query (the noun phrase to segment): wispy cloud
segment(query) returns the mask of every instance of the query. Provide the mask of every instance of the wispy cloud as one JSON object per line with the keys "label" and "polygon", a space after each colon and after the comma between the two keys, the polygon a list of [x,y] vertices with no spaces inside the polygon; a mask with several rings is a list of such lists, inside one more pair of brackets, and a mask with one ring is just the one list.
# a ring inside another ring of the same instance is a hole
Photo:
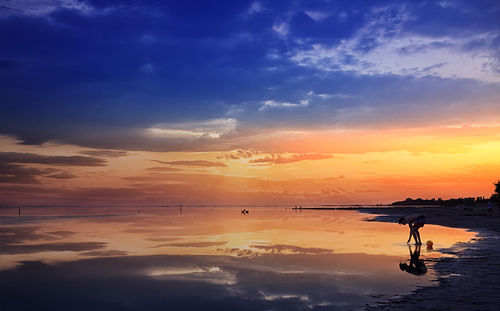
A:
{"label": "wispy cloud", "polygon": [[[302,66],[308,66],[327,71],[350,71],[366,75],[383,75],[387,74],[408,75],[419,77],[430,75],[446,78],[466,78],[489,82],[500,82],[500,76],[497,71],[498,65],[498,58],[497,51],[487,46],[493,46],[498,37],[498,31],[487,31],[482,33],[466,34],[458,38],[445,35],[441,36],[427,36],[420,34],[409,33],[403,29],[404,20],[411,18],[404,9],[400,9],[401,20],[398,24],[392,23],[394,18],[389,15],[378,16],[357,31],[354,36],[342,41],[337,45],[314,43],[296,51],[291,60]],[[484,49],[479,50],[472,50],[467,47],[481,40]],[[388,24],[392,25],[389,29]]]}
{"label": "wispy cloud", "polygon": [[221,155],[217,156],[217,159],[231,160],[235,160],[247,158],[250,158],[260,153],[259,152],[259,151],[252,149],[247,149],[245,150],[238,150],[230,152],[225,153]]}
{"label": "wispy cloud", "polygon": [[[145,169],[146,171],[155,172],[177,172],[182,171],[182,169],[173,167],[150,167]],[[163,162],[165,162],[164,160]]]}
{"label": "wispy cloud", "polygon": [[262,106],[258,110],[261,111],[272,108],[288,108],[305,107],[309,105],[309,100],[302,100],[298,103],[285,102],[281,102],[273,100],[267,100],[262,102]]}
{"label": "wispy cloud", "polygon": [[69,172],[49,167],[29,167],[19,164],[33,164],[53,166],[80,166],[87,167],[104,166],[107,162],[100,158],[81,156],[52,156],[30,153],[8,152],[0,152],[0,183],[39,183],[38,177],[45,177],[55,179],[69,179],[77,177],[77,176]]}
{"label": "wispy cloud", "polygon": [[187,166],[191,166],[212,167],[228,167],[228,165],[224,163],[220,162],[211,161],[203,160],[195,160],[175,161],[169,161],[151,160],[158,163],[172,165]]}
{"label": "wispy cloud", "polygon": [[77,176],[69,172],[63,171],[53,174],[47,175],[45,177],[49,178],[58,179],[69,179],[76,178]]}
{"label": "wispy cloud", "polygon": [[74,0],[40,0],[36,1],[24,0],[5,0],[0,7],[0,16],[21,15],[43,17],[47,16],[57,10],[62,9],[74,10],[87,15],[95,13],[96,9],[84,1]]}
{"label": "wispy cloud", "polygon": [[85,155],[99,157],[106,157],[113,158],[122,157],[127,155],[127,151],[111,150],[85,150],[78,153]]}
{"label": "wispy cloud", "polygon": [[158,124],[149,129],[150,132],[156,135],[191,138],[219,138],[223,135],[235,130],[237,123],[236,119],[228,118],[224,119],[215,119],[202,121],[198,121],[179,123],[168,123]]}
{"label": "wispy cloud", "polygon": [[252,2],[249,8],[247,9],[247,13],[250,15],[256,14],[262,11],[263,9],[263,7],[261,3],[257,1],[253,1],[255,2]]}
{"label": "wispy cloud", "polygon": [[308,16],[316,21],[321,21],[329,17],[332,14],[329,12],[327,12],[319,10],[311,10],[303,12],[308,15]]}
{"label": "wispy cloud", "polygon": [[4,163],[0,162],[0,183],[15,183],[32,184],[39,183],[37,177],[44,176],[58,171],[51,168],[41,168],[25,167],[20,165]]}
{"label": "wispy cloud", "polygon": [[202,241],[198,242],[186,242],[170,243],[158,245],[153,247],[154,248],[162,247],[166,246],[181,247],[192,247],[201,248],[208,247],[221,246],[227,244],[227,242],[222,241],[218,242]]}
{"label": "wispy cloud", "polygon": [[85,156],[64,156],[44,155],[29,153],[7,152],[0,152],[0,162],[7,163],[27,163],[42,164],[60,166],[102,166],[106,165],[106,161],[100,158]]}
{"label": "wispy cloud", "polygon": [[288,156],[285,156],[277,154],[273,154],[269,156],[264,157],[250,160],[249,163],[255,163],[276,164],[285,164],[303,161],[312,160],[320,160],[329,159],[334,156],[326,154],[306,153],[302,154],[296,154]]}
{"label": "wispy cloud", "polygon": [[286,36],[289,32],[289,24],[285,22],[276,22],[272,27],[272,28],[275,32],[281,36]]}

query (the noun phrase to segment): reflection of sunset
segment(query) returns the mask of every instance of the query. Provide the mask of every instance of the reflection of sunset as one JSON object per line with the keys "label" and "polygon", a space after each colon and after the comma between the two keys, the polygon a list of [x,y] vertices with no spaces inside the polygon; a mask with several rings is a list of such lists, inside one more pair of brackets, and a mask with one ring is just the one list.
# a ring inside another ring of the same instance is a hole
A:
{"label": "reflection of sunset", "polygon": [[[407,249],[404,242],[408,233],[408,228],[397,224],[362,221],[369,216],[353,211],[309,211],[297,212],[280,208],[254,208],[249,215],[240,215],[238,208],[185,208],[181,216],[177,208],[144,208],[139,215],[135,209],[121,209],[102,211],[98,208],[84,209],[73,208],[68,212],[77,218],[62,218],[56,217],[69,209],[26,208],[25,214],[56,218],[44,220],[41,227],[25,226],[29,233],[31,229],[38,239],[18,241],[24,245],[33,245],[52,242],[55,233],[64,233],[56,242],[77,243],[103,242],[104,248],[74,252],[31,252],[19,254],[2,254],[4,268],[22,260],[41,260],[54,261],[126,254],[131,255],[222,255],[254,257],[263,254],[305,254],[314,255],[360,253],[374,255],[407,256]],[[431,225],[427,225],[421,230],[422,240],[432,239],[436,250],[450,246],[459,241],[467,241],[475,235],[468,231]],[[425,256],[434,256],[438,253],[426,253]],[[93,216],[89,218],[85,217],[84,212]]]}

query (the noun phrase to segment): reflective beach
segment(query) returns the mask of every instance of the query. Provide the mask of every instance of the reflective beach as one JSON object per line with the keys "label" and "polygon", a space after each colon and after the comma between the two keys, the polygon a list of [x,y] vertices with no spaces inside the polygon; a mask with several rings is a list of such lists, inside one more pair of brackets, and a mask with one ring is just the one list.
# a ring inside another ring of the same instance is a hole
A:
{"label": "reflective beach", "polygon": [[6,309],[64,309],[70,306],[74,310],[100,309],[113,310],[198,310],[202,309],[231,310],[352,310],[391,296],[405,294],[419,286],[431,286],[435,277],[429,258],[442,256],[438,250],[472,239],[474,233],[459,229],[428,225],[421,229],[422,240],[434,240],[434,250],[429,251],[422,247],[419,258],[427,267],[426,273],[412,274],[400,269],[400,263],[410,263],[410,250],[405,242],[408,237],[408,227],[395,224],[366,221],[374,216],[351,210],[294,210],[282,208],[250,208],[250,214],[242,215],[237,207],[200,208],[184,207],[142,208],[22,208],[20,216],[17,209],[1,208],[1,249],[0,260],[2,291],[2,307]]}

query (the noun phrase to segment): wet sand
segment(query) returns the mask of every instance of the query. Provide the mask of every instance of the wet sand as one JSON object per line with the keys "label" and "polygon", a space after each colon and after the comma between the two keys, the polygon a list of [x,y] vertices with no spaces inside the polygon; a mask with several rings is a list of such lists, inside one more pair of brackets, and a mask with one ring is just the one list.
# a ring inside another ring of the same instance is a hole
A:
{"label": "wet sand", "polygon": [[[397,223],[400,216],[416,213],[426,214],[427,223],[459,228],[465,228],[479,233],[475,239],[467,243],[459,243],[448,249],[440,251],[456,256],[432,259],[437,276],[436,286],[419,288],[409,295],[378,302],[367,307],[366,310],[497,310],[500,303],[500,214],[496,206],[492,216],[462,210],[458,208],[438,208],[392,207],[390,208],[362,209],[363,213],[386,214],[382,216],[377,216],[369,220]],[[421,233],[425,233],[425,227],[421,229]],[[406,235],[401,238],[406,240]]]}

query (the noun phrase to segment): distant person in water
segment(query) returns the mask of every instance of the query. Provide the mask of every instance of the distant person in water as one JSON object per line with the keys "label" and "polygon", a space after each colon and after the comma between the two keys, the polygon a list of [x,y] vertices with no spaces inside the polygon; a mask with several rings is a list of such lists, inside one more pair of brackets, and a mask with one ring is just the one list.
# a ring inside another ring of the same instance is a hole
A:
{"label": "distant person in water", "polygon": [[427,270],[424,261],[419,259],[421,247],[420,245],[416,245],[414,251],[412,252],[411,246],[407,246],[409,247],[410,257],[410,264],[404,263],[400,263],[399,266],[401,270],[414,275],[420,276],[426,274]]}
{"label": "distant person in water", "polygon": [[422,244],[421,241],[420,235],[418,229],[424,226],[426,220],[425,215],[414,214],[405,217],[401,217],[399,220],[399,225],[404,225],[408,224],[410,230],[410,234],[407,243],[410,243],[411,239],[412,235],[415,241],[415,244],[420,245]]}

